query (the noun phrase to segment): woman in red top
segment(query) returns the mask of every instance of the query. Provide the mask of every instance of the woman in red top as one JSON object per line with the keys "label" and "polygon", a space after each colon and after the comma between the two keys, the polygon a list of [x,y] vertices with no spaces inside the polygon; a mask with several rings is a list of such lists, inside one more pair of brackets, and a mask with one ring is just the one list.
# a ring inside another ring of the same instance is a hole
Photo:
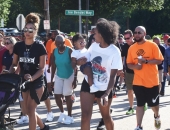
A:
{"label": "woman in red top", "polygon": [[3,55],[6,50],[5,46],[3,45],[4,37],[2,33],[0,33],[0,73],[2,70],[2,59]]}

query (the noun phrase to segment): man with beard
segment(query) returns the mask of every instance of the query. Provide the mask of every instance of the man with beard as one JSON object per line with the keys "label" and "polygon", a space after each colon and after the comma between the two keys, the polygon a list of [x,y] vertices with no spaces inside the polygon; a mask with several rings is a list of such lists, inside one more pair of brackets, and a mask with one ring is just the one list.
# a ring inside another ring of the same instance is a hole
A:
{"label": "man with beard", "polygon": [[133,88],[137,101],[136,115],[137,123],[137,128],[134,130],[142,130],[142,121],[144,114],[144,106],[146,102],[152,109],[154,113],[154,124],[156,129],[160,129],[161,125],[160,117],[159,112],[159,83],[158,70],[157,65],[162,63],[163,59],[163,57],[156,43],[149,41],[145,39],[146,34],[146,30],[143,26],[139,26],[135,28],[134,34],[134,38],[136,42],[132,45],[130,47],[128,51],[127,62],[127,64],[128,68],[134,70]]}

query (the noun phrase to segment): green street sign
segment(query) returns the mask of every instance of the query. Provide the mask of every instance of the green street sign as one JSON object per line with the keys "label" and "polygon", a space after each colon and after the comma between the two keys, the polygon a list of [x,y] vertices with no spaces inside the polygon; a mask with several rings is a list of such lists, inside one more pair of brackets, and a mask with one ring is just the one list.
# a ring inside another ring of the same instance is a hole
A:
{"label": "green street sign", "polygon": [[78,16],[76,15],[87,16],[94,16],[94,10],[65,10],[65,15],[71,15]]}

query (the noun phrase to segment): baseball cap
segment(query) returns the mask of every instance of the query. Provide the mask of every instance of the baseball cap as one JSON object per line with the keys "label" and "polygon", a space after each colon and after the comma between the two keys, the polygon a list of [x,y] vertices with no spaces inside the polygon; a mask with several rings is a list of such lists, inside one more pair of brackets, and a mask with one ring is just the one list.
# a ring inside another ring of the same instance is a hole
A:
{"label": "baseball cap", "polygon": [[163,40],[167,40],[170,36],[166,34],[166,35],[163,36]]}

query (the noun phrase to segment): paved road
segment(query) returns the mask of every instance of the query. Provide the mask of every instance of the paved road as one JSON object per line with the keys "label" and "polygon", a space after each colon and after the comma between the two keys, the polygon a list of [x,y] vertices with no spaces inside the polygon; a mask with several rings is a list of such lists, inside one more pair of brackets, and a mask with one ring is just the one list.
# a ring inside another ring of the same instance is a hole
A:
{"label": "paved road", "polygon": [[[117,93],[117,98],[114,98],[111,106],[113,110],[112,115],[114,122],[115,126],[115,130],[133,130],[136,126],[136,118],[135,114],[130,116],[125,115],[126,112],[129,106],[128,103],[126,92],[125,90],[122,90]],[[58,117],[60,113],[58,108],[55,103],[54,99],[51,99],[52,106],[52,110],[55,116],[54,121],[52,122],[46,123],[50,125],[51,130],[56,130],[54,129],[63,130],[80,130],[80,119],[81,113],[80,109],[79,94],[80,86],[79,84],[75,91],[76,92],[77,100],[78,101],[73,104],[73,115],[75,120],[75,124],[68,125],[58,124],[57,121]],[[170,87],[166,86],[166,94],[165,96],[160,98],[160,112],[162,124],[161,130],[170,130],[170,119],[169,121],[170,115]],[[145,113],[145,115],[143,121],[143,129],[146,130],[155,130],[154,125],[153,113],[151,109],[149,108]],[[99,119],[102,116],[99,114],[99,110],[98,107],[95,103],[93,109],[93,114],[91,120],[91,130],[96,130],[96,126],[98,125]],[[44,122],[46,118],[46,109],[44,104],[43,102],[38,106],[37,111],[43,120]],[[18,101],[17,101],[14,106],[10,107],[12,115],[14,118],[18,118],[19,114],[20,114],[20,110]],[[28,124],[20,125],[16,124],[14,128],[16,128],[13,130],[28,130]],[[83,76],[80,72],[79,75],[79,83],[81,83]],[[136,102],[135,100],[135,104],[136,106]],[[37,129],[39,130],[38,126]]]}

